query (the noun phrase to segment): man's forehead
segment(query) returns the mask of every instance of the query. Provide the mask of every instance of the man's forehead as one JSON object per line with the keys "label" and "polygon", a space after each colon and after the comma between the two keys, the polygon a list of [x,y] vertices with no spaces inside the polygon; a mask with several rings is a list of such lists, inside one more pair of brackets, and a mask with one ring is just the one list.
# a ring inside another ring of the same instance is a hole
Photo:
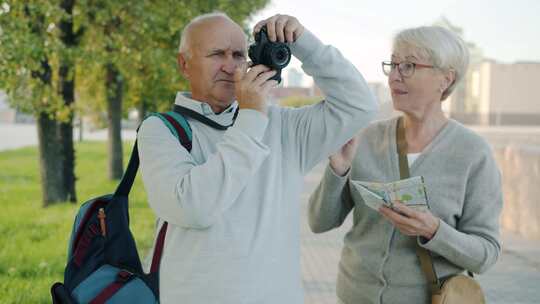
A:
{"label": "man's forehead", "polygon": [[245,50],[247,47],[247,40],[245,35],[239,26],[228,20],[209,20],[205,24],[201,24],[194,35],[195,40],[197,40],[196,44],[204,49],[219,49],[224,50],[228,49],[235,50]]}
{"label": "man's forehead", "polygon": [[228,35],[225,33],[221,35],[214,33],[217,35],[209,35],[201,38],[201,45],[206,49],[211,49],[230,50],[237,51],[237,50],[244,51],[247,47],[247,42],[244,36],[232,35]]}

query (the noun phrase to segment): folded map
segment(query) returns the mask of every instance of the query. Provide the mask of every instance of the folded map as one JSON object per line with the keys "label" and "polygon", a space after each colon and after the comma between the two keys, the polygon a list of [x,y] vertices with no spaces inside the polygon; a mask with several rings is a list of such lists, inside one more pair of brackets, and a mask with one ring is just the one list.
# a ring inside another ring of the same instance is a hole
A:
{"label": "folded map", "polygon": [[428,201],[424,181],[422,175],[413,177],[388,183],[367,182],[363,181],[351,180],[351,193],[354,199],[360,196],[366,205],[376,210],[377,210],[382,206],[386,206],[393,209],[394,201],[398,200],[410,207],[417,210],[425,210],[429,209]]}

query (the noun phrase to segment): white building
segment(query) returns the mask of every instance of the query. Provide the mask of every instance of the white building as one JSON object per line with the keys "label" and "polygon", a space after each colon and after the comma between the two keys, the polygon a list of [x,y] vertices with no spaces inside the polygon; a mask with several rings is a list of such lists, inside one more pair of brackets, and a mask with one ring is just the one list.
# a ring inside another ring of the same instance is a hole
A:
{"label": "white building", "polygon": [[[444,112],[449,116],[465,123],[475,123],[475,120],[470,118],[473,114],[468,110],[469,106],[466,105],[466,100],[467,82],[465,78],[461,83],[457,85],[452,94],[442,104]],[[484,59],[483,51],[475,44],[473,42],[465,41],[469,50],[469,69],[481,63]],[[435,25],[443,27],[453,32],[463,39],[464,31],[462,28],[452,24],[447,18],[443,16],[433,24]],[[469,76],[465,76],[466,79]]]}
{"label": "white building", "polygon": [[8,97],[4,91],[0,91],[0,123],[33,123],[34,119],[31,115],[25,114],[10,107],[8,100]]}
{"label": "white building", "polygon": [[303,72],[302,72],[297,69],[293,67],[292,67],[288,69],[287,70],[285,87],[303,87],[303,76],[304,76]]}
{"label": "white building", "polygon": [[540,125],[540,96],[536,91],[540,82],[540,62],[519,62],[511,64],[499,63],[492,60],[486,60],[479,64],[472,66],[465,80],[465,111],[466,115],[465,119],[475,123],[486,125]]}
{"label": "white building", "polygon": [[380,82],[369,82],[368,85],[378,101],[379,109],[378,113],[375,119],[377,120],[386,119],[400,114],[400,112],[394,110],[389,87],[386,83]]}
{"label": "white building", "polygon": [[0,91],[0,123],[11,123],[15,122],[16,112],[16,111],[10,108],[8,102],[8,98],[4,91]]}

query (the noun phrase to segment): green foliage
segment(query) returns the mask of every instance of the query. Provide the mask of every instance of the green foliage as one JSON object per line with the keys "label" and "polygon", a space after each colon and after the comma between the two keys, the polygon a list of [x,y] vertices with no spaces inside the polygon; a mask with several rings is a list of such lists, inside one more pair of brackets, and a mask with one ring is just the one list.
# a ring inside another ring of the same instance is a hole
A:
{"label": "green foliage", "polygon": [[96,10],[94,6],[96,1],[89,1],[86,7],[80,6],[82,10],[87,12],[86,23],[90,25],[85,37],[84,48],[85,58],[80,70],[83,85],[81,97],[97,111],[104,109],[104,91],[103,84],[104,72],[103,68],[106,63],[113,63],[119,70],[124,78],[125,88],[124,109],[139,107],[144,103],[146,108],[152,111],[162,111],[170,108],[176,91],[188,89],[187,83],[181,76],[177,68],[177,51],[181,31],[191,19],[201,14],[219,10],[228,14],[240,24],[244,25],[249,16],[266,5],[269,0],[215,1],[183,1],[171,0],[149,1],[102,1]]}
{"label": "green foliage", "polygon": [[[78,0],[73,11],[74,32],[83,34],[77,47],[67,47],[61,43],[58,26],[61,20],[68,17],[60,6],[61,0],[45,1],[35,0],[0,2],[0,88],[7,90],[13,105],[28,112],[47,111],[53,115],[66,116],[64,106],[57,93],[56,82],[59,57],[76,65],[77,110],[83,114],[105,112],[105,80],[104,65],[111,63],[121,72],[125,85],[125,109],[136,107],[144,102],[150,110],[163,110],[169,107],[176,91],[187,89],[187,83],[180,77],[176,64],[177,49],[181,31],[188,21],[198,15],[218,10],[227,13],[234,20],[245,27],[247,19],[255,12],[267,4],[269,0],[211,0],[185,1],[171,0],[141,1],[119,0],[112,1],[100,0]],[[32,71],[43,72],[42,60],[46,61],[51,65],[52,80],[50,85],[45,85],[32,75]]]}
{"label": "green foliage", "polygon": [[[0,295],[0,304],[15,303],[50,303],[49,289],[53,282],[63,280],[63,272],[66,262],[67,244],[75,215],[81,203],[74,204],[55,204],[45,209],[41,208],[41,200],[38,163],[38,153],[36,148],[26,148],[0,153],[0,205],[3,209],[0,213]],[[105,143],[95,142],[84,142],[76,147],[78,163],[76,173],[79,178],[78,189],[78,197],[83,200],[114,191],[115,183],[109,181],[105,173],[107,168]],[[154,216],[146,201],[146,197],[141,180],[137,178],[130,196],[130,210],[131,226],[141,255],[145,255],[152,244],[154,224]],[[126,150],[124,160],[128,158],[133,143],[126,143],[130,148]]]}
{"label": "green foliage", "polygon": [[[0,88],[5,89],[10,96],[10,100],[14,106],[24,111],[30,112],[37,108],[52,114],[62,108],[62,104],[54,86],[54,69],[46,69],[59,60],[57,56],[61,47],[55,24],[64,16],[60,8],[53,3],[46,1],[5,1],[1,3],[0,16]],[[49,82],[44,81],[44,78],[50,78]]]}
{"label": "green foliage", "polygon": [[290,107],[300,107],[317,103],[317,102],[321,101],[322,97],[316,96],[312,97],[296,96],[291,96],[286,98],[285,98],[280,101],[280,105]]}

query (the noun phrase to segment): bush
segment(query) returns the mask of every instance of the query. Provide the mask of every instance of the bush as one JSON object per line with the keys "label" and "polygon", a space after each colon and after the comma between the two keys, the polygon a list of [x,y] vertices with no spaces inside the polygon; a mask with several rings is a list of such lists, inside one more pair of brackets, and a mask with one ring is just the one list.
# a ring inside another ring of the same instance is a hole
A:
{"label": "bush", "polygon": [[308,97],[302,96],[292,96],[284,98],[280,101],[280,105],[290,107],[302,107],[302,106],[314,104],[322,100],[323,98],[319,96]]}

